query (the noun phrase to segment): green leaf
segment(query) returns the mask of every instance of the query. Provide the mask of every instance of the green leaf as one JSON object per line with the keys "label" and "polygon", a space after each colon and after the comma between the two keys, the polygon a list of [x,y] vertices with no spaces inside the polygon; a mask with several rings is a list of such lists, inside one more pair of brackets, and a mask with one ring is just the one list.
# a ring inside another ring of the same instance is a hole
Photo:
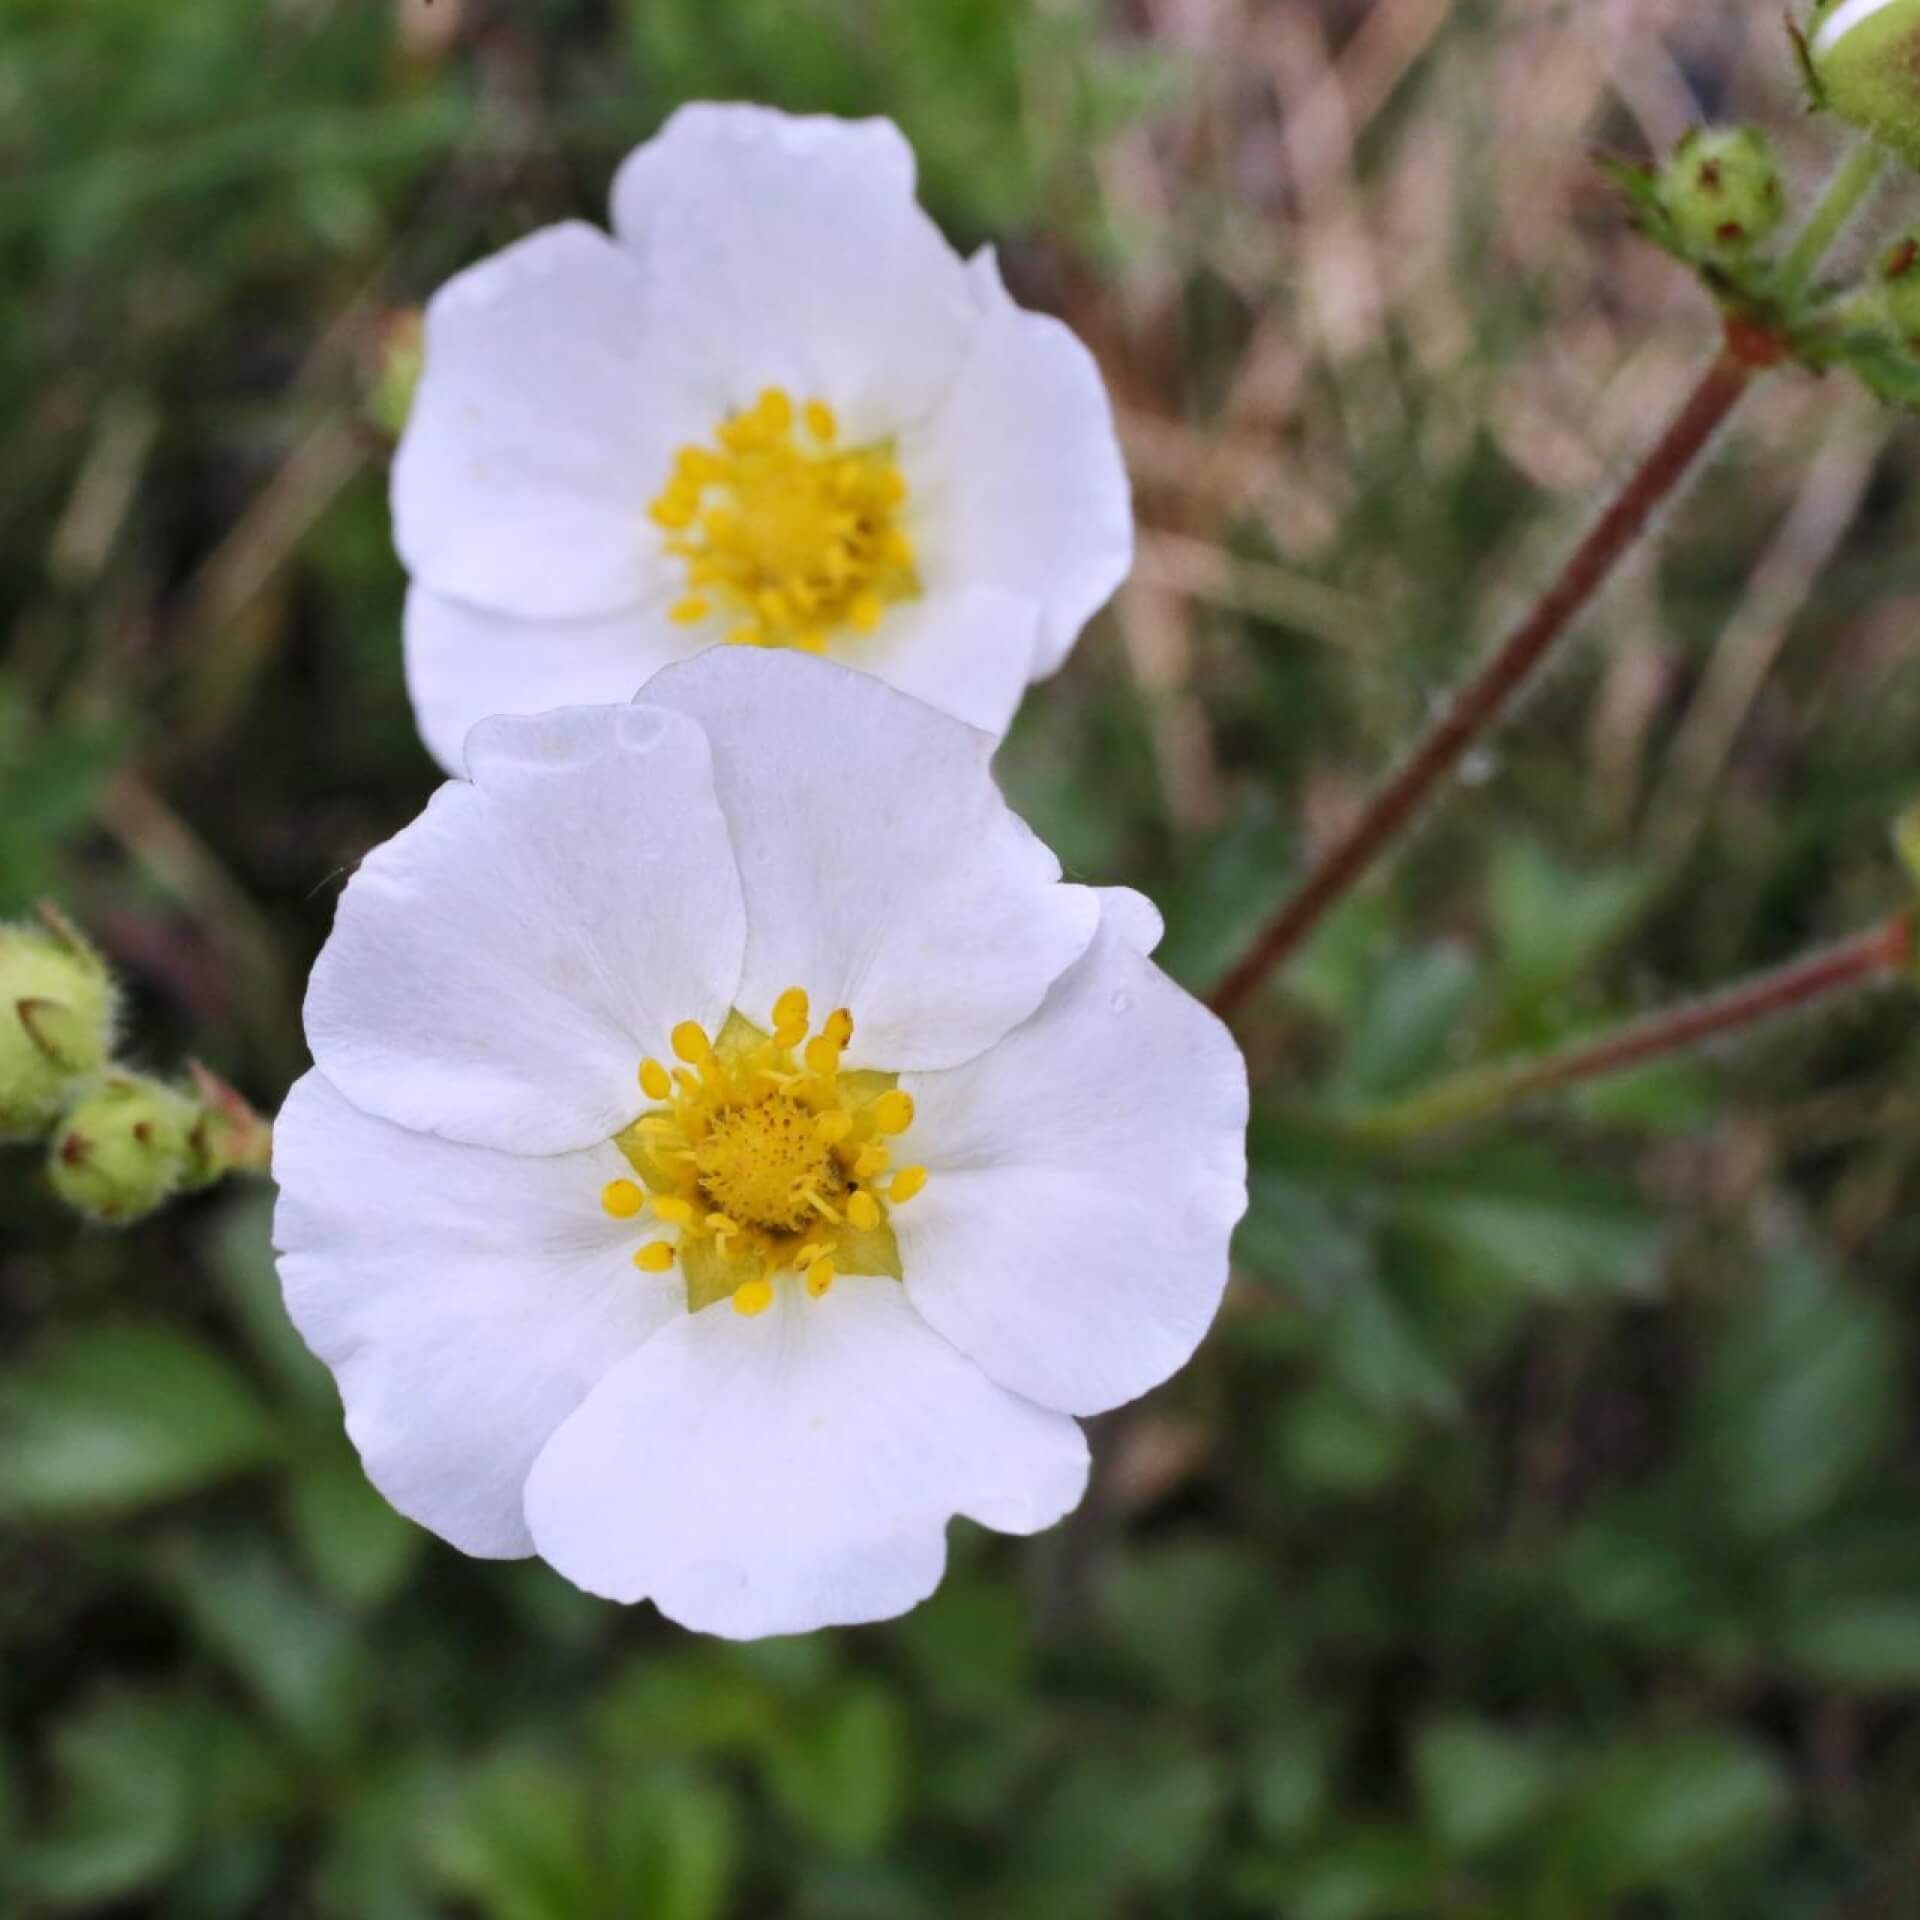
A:
{"label": "green leaf", "polygon": [[1790,1625],[1782,1638],[1787,1655],[1812,1678],[1828,1686],[1867,1692],[1888,1692],[1920,1689],[1920,1599],[1900,1595],[1833,1602]]}
{"label": "green leaf", "polygon": [[1875,1303],[1841,1286],[1812,1253],[1790,1252],[1771,1259],[1755,1276],[1752,1297],[1740,1300],[1712,1362],[1701,1396],[1696,1441],[1725,1492],[1728,1512],[1741,1531],[1762,1536],[1786,1532],[1825,1512],[1873,1462],[1890,1437],[1897,1409],[1900,1346],[1886,1314]]}
{"label": "green leaf", "polygon": [[835,1852],[858,1858],[872,1858],[885,1845],[903,1811],[906,1789],[908,1729],[905,1711],[898,1697],[875,1681],[855,1679],[830,1695],[819,1707],[797,1714],[784,1725],[768,1751],[768,1779],[785,1810],[800,1830]]}
{"label": "green leaf", "polygon": [[287,1481],[285,1492],[287,1521],[307,1567],[342,1603],[357,1611],[373,1610],[397,1593],[418,1563],[428,1536],[395,1511],[370,1484],[357,1458],[345,1450],[301,1466]]}
{"label": "green leaf", "polygon": [[47,1828],[9,1862],[15,1884],[51,1906],[81,1908],[132,1895],[182,1867],[206,1833],[269,1819],[284,1803],[285,1783],[271,1754],[244,1724],[195,1696],[108,1692],[56,1727],[51,1745],[59,1789]]}
{"label": "green leaf", "polygon": [[294,1738],[315,1751],[338,1752],[348,1744],[362,1702],[363,1680],[358,1644],[346,1621],[297,1583],[261,1541],[202,1538],[169,1540],[158,1559],[162,1583],[183,1609],[204,1645],[217,1654]]}
{"label": "green leaf", "polygon": [[431,1865],[449,1890],[469,1896],[490,1920],[570,1920],[596,1910],[597,1878],[589,1851],[586,1810],[575,1777],[558,1763],[540,1754],[506,1755],[487,1764],[468,1783],[458,1799],[428,1827],[426,1839]]}
{"label": "green leaf", "polygon": [[1360,1102],[1379,1101],[1411,1087],[1456,1063],[1452,1053],[1462,1020],[1477,991],[1478,971],[1471,954],[1456,944],[1413,949],[1397,955],[1380,971],[1351,1031],[1333,1090],[1335,1098]]}
{"label": "green leaf", "polygon": [[1556,1770],[1538,1745],[1477,1720],[1452,1719],[1427,1723],[1415,1737],[1414,1772],[1426,1826],[1440,1844],[1454,1855],[1473,1855],[1501,1845],[1529,1826],[1546,1804],[1555,1786]]}
{"label": "green leaf", "polygon": [[1489,879],[1489,915],[1499,961],[1502,991],[1511,1009],[1533,1008],[1543,997],[1569,985],[1598,962],[1612,942],[1631,927],[1647,894],[1647,877],[1623,868],[1576,874],[1535,842],[1510,838],[1497,849]]}
{"label": "green leaf", "polygon": [[204,1486],[267,1461],[275,1455],[279,1441],[273,1420],[229,1365],[208,1346],[170,1326],[126,1324],[70,1335],[29,1358],[0,1383],[0,1511],[15,1517],[53,1518],[82,1517],[148,1505]]}
{"label": "green leaf", "polygon": [[1587,1768],[1560,1816],[1555,1848],[1563,1870],[1593,1897],[1614,1896],[1676,1884],[1698,1870],[1758,1842],[1771,1832],[1788,1802],[1788,1786],[1773,1761],[1756,1748],[1727,1734],[1704,1733],[1618,1747]]}

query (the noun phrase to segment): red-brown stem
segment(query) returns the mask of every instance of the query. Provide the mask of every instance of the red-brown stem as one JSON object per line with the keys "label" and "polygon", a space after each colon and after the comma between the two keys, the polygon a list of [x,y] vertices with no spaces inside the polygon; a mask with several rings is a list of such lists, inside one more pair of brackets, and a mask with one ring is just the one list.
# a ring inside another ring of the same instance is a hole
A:
{"label": "red-brown stem", "polygon": [[1464,686],[1344,834],[1330,847],[1214,990],[1209,1003],[1222,1017],[1231,1017],[1395,842],[1434,789],[1461,762],[1473,744],[1502,714],[1576,614],[1600,588],[1713,438],[1765,362],[1766,354],[1732,333],[1674,419],[1530,613]]}
{"label": "red-brown stem", "polygon": [[1535,1058],[1470,1070],[1359,1119],[1358,1130],[1373,1139],[1402,1139],[1438,1131],[1468,1120],[1506,1112],[1524,1101],[1684,1051],[1715,1037],[1752,1028],[1767,1021],[1910,971],[1915,957],[1912,915],[1902,913],[1873,928],[1689,1003],[1637,1020],[1601,1037]]}

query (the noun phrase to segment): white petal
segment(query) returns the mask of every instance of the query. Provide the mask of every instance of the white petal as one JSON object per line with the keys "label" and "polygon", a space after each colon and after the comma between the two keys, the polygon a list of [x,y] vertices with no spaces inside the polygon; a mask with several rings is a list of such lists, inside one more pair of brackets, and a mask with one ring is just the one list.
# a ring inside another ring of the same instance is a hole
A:
{"label": "white petal", "polygon": [[686,1318],[678,1278],[636,1272],[630,1256],[650,1235],[636,1223],[611,1220],[597,1202],[603,1185],[626,1169],[610,1146],[545,1158],[504,1155],[434,1139],[363,1115],[314,1071],[295,1085],[274,1125],[274,1173],[280,1188],[274,1235],[289,1312],[309,1346],[333,1370],[368,1476],[399,1510],[469,1553],[504,1558],[533,1552],[523,1513],[523,1488],[532,1460],[608,1369],[669,1321]]}
{"label": "white petal", "polygon": [[645,511],[667,476],[675,446],[711,422],[682,410],[673,382],[659,379],[648,327],[644,277],[630,255],[594,228],[572,222],[537,232],[448,281],[427,309],[424,370],[392,471],[395,541],[411,573],[441,593],[523,618],[579,619],[640,604],[670,584],[659,535]]}
{"label": "white petal", "polygon": [[1059,982],[1038,1014],[979,1060],[950,1072],[902,1077],[916,1104],[916,1119],[900,1148],[930,1170],[925,1191],[892,1214],[909,1298],[930,1323],[1002,1384],[1043,1404],[1082,1414],[1108,1410],[1162,1381],[1188,1360],[1214,1315],[1227,1279],[1230,1232],[1244,1210],[1248,1086],[1244,1061],[1223,1024],[1134,949],[1124,920],[1104,926],[1084,959]]}
{"label": "white petal", "polygon": [[895,434],[930,411],[955,378],[980,315],[965,267],[915,201],[912,151],[890,122],[792,116],[761,107],[699,104],[682,108],[619,171],[611,197],[615,230],[644,266],[663,334],[673,340],[684,379],[715,422],[771,384],[831,402],[849,439],[862,442]]}
{"label": "white petal", "polygon": [[934,590],[955,582],[977,582],[1028,594],[1044,607],[1036,678],[1060,667],[1082,627],[1113,593],[1132,565],[1133,529],[1130,490],[1107,396],[1092,355],[1060,321],[1019,308],[1005,291],[990,252],[973,262],[974,285],[985,315],[967,363],[936,416],[902,441],[901,455],[922,533],[923,573]]}
{"label": "white petal", "polygon": [[1031,676],[1037,643],[1038,605],[1026,598],[985,587],[919,599],[892,609],[874,637],[835,640],[832,652],[846,665],[873,673],[895,688],[996,737],[1006,732]]}
{"label": "white petal", "polygon": [[782,989],[803,986],[818,1013],[846,1005],[856,1019],[849,1063],[892,1070],[951,1066],[976,1056],[1027,1016],[1092,937],[1100,912],[1091,890],[1059,885],[1059,863],[1005,805],[988,771],[993,740],[862,673],[800,654],[722,647],[658,675],[643,700],[689,714],[705,727],[747,902],[747,949],[738,1006],[761,1021]]}
{"label": "white petal", "polygon": [[450,774],[464,774],[466,735],[479,720],[493,715],[536,713],[559,707],[626,703],[660,667],[692,656],[706,642],[667,620],[658,605],[581,621],[531,622],[493,613],[415,585],[408,594],[404,623],[406,680],[418,727],[430,752]]}
{"label": "white petal", "polygon": [[1155,904],[1145,895],[1133,889],[1122,887],[1100,888],[1104,927],[1114,933],[1141,955],[1150,956],[1157,948],[1165,933],[1164,918]]}
{"label": "white petal", "polygon": [[1074,1422],[1007,1394],[923,1325],[892,1280],[844,1277],[818,1302],[788,1278],[765,1314],[746,1319],[724,1304],[677,1320],[611,1373],[551,1440],[527,1483],[527,1516],[539,1553],[572,1581],[621,1602],[648,1598],[684,1627],[745,1639],[894,1617],[930,1594],[944,1570],[944,1523],[957,1513],[1004,1532],[1027,1533],[1052,1524],[1079,1501],[1087,1479],[1087,1446]]}
{"label": "white petal", "polygon": [[563,1152],[609,1138],[643,1105],[635,1076],[641,1058],[665,1053],[673,1024],[690,1018],[714,1028],[732,1002],[746,933],[741,891],[701,729],[656,707],[580,708],[482,721],[466,742],[473,784],[448,782],[418,820],[368,856],[347,886],[309,987],[305,1022],[317,1064],[356,1106],[400,1124],[482,1146],[531,1153]]}

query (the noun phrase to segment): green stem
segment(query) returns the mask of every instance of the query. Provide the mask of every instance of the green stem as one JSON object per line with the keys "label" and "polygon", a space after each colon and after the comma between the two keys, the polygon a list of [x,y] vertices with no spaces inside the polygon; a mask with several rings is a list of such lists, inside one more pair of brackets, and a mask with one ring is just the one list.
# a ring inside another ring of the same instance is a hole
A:
{"label": "green stem", "polygon": [[1900,914],[1865,932],[1714,993],[1555,1052],[1465,1071],[1354,1120],[1350,1131],[1372,1142],[1396,1143],[1501,1114],[1541,1096],[1682,1052],[1725,1034],[1742,1031],[1834,997],[1879,984],[1910,969],[1913,955],[1913,926],[1908,914]]}
{"label": "green stem", "polygon": [[1884,150],[1871,139],[1862,139],[1852,148],[1833,175],[1775,275],[1772,291],[1783,306],[1791,306],[1804,294],[1818,268],[1879,179],[1886,157]]}

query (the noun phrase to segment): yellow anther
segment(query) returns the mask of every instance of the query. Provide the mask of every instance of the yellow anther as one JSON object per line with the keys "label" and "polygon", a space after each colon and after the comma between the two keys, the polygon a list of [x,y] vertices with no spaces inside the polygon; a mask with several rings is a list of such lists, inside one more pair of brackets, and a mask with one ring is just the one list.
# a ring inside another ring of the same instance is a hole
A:
{"label": "yellow anther", "polygon": [[832,1075],[838,1070],[840,1049],[826,1034],[819,1034],[807,1042],[803,1056],[808,1069],[824,1078]]}
{"label": "yellow anther", "polygon": [[894,1204],[902,1204],[912,1199],[925,1187],[928,1175],[924,1165],[912,1165],[899,1170],[891,1182],[888,1193],[889,1200]]}
{"label": "yellow anther", "polygon": [[811,398],[805,403],[804,418],[808,430],[813,437],[824,444],[829,445],[838,437],[838,422],[833,409],[825,402],[817,398]]}
{"label": "yellow anther", "polygon": [[901,1134],[912,1125],[915,1109],[911,1096],[896,1087],[879,1096],[872,1104],[870,1112],[874,1128],[884,1134]]}
{"label": "yellow anther", "polygon": [[655,1196],[653,1203],[654,1212],[659,1219],[668,1224],[683,1227],[690,1225],[694,1217],[694,1208],[687,1200],[678,1196]]}
{"label": "yellow anther", "polygon": [[858,1179],[869,1179],[884,1171],[890,1162],[890,1153],[886,1146],[878,1142],[870,1142],[861,1147],[854,1161],[852,1169],[853,1176]]}
{"label": "yellow anther", "polygon": [[701,1090],[699,1077],[684,1067],[678,1067],[673,1070],[673,1080],[683,1095],[690,1099],[698,1096]]}
{"label": "yellow anther", "polygon": [[836,1270],[832,1260],[820,1257],[809,1264],[805,1272],[805,1281],[809,1294],[816,1299],[825,1295],[830,1288],[836,1275]]}
{"label": "yellow anther", "polygon": [[772,1011],[776,1039],[784,1046],[790,1046],[804,1036],[810,1024],[809,997],[803,988],[796,986],[784,990],[775,1000]]}
{"label": "yellow anther", "polygon": [[711,1043],[703,1028],[694,1021],[682,1021],[673,1028],[671,1036],[672,1049],[678,1058],[690,1064],[697,1064],[705,1060],[712,1052]]}
{"label": "yellow anther", "polygon": [[752,1317],[764,1312],[773,1302],[773,1287],[765,1279],[755,1279],[742,1284],[733,1291],[732,1302],[735,1311],[744,1317]]}
{"label": "yellow anther", "polygon": [[792,1264],[796,1269],[803,1272],[815,1261],[823,1257],[827,1250],[823,1244],[815,1241],[809,1241],[792,1256]]}
{"label": "yellow anther", "polygon": [[656,1101],[663,1101],[669,1098],[672,1092],[672,1081],[666,1068],[657,1059],[649,1058],[642,1062],[639,1071],[640,1086],[647,1097]]}
{"label": "yellow anther", "polygon": [[823,1032],[836,1048],[844,1050],[851,1040],[855,1028],[850,1010],[843,1007],[834,1011],[827,1020]]}
{"label": "yellow anther", "polygon": [[672,1245],[664,1241],[653,1241],[642,1247],[633,1256],[633,1265],[643,1272],[658,1273],[667,1271],[673,1264],[675,1255]]}
{"label": "yellow anther", "polygon": [[725,637],[726,645],[757,646],[764,644],[764,638],[761,628],[752,624],[745,624],[731,629]]}
{"label": "yellow anther", "polygon": [[826,636],[816,631],[803,631],[796,634],[791,643],[796,649],[811,654],[824,654],[826,650]]}
{"label": "yellow anther", "polygon": [[848,611],[847,618],[850,625],[859,633],[870,634],[876,630],[884,615],[884,603],[876,593],[864,592],[855,597]]}
{"label": "yellow anther", "polygon": [[673,623],[683,625],[695,624],[707,618],[711,610],[711,603],[704,597],[693,595],[674,603],[668,616]]}
{"label": "yellow anther", "polygon": [[803,1189],[799,1197],[829,1222],[837,1226],[841,1223],[842,1216],[836,1209],[819,1195],[815,1189],[810,1186]]}
{"label": "yellow anther", "polygon": [[853,1128],[854,1122],[852,1116],[843,1110],[836,1108],[818,1114],[814,1122],[814,1133],[824,1144],[833,1145],[847,1138]]}
{"label": "yellow anther", "polygon": [[704,1221],[705,1226],[717,1236],[722,1237],[738,1234],[741,1230],[738,1223],[723,1212],[715,1211],[707,1214]]}
{"label": "yellow anther", "polygon": [[610,1215],[619,1219],[629,1219],[638,1215],[644,1207],[645,1197],[640,1187],[629,1179],[616,1179],[604,1185],[600,1198],[603,1209]]}
{"label": "yellow anther", "polygon": [[783,436],[790,431],[793,418],[793,405],[790,397],[784,389],[770,386],[760,394],[756,409],[759,419],[770,435]]}
{"label": "yellow anther", "polygon": [[692,526],[698,508],[682,496],[668,493],[660,496],[652,502],[648,510],[651,518],[664,529],[674,532],[682,531]]}
{"label": "yellow anther", "polygon": [[878,1225],[881,1217],[879,1207],[872,1195],[864,1191],[855,1191],[846,1202],[846,1217],[857,1230],[871,1231]]}

